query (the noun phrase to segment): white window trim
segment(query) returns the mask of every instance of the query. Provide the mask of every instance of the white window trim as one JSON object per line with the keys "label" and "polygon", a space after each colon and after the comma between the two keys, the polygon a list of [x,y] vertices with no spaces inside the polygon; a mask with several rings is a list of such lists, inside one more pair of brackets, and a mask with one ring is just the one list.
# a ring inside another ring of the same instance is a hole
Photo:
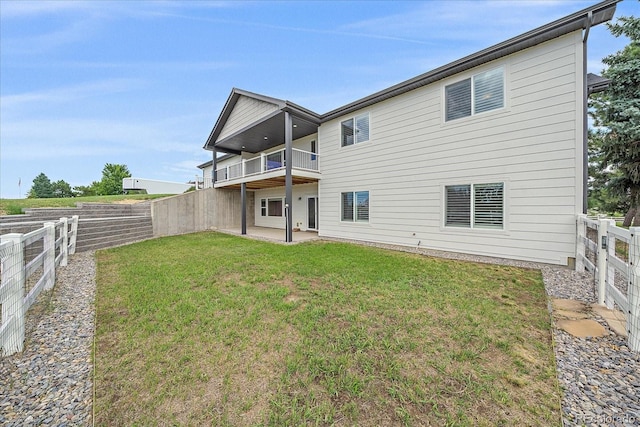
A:
{"label": "white window trim", "polygon": [[[507,65],[501,65],[485,69],[475,72],[472,74],[467,74],[462,77],[455,80],[448,81],[443,84],[441,89],[442,109],[441,113],[442,123],[447,125],[451,124],[455,124],[486,115],[494,114],[505,111],[507,108],[507,92],[507,80],[508,72]],[[475,107],[475,97],[473,81],[474,77],[481,74],[502,68],[503,76],[503,103],[502,107],[478,113],[474,113]],[[446,119],[446,111],[447,107],[446,90],[447,87],[467,79],[471,79],[471,114],[460,118],[449,120]]]}
{"label": "white window trim", "polygon": [[[509,187],[509,181],[504,178],[489,179],[471,180],[460,182],[441,183],[441,223],[440,230],[443,231],[463,234],[474,233],[503,234],[510,234],[508,221],[509,215],[509,210],[507,202]],[[503,191],[502,210],[503,214],[502,223],[502,228],[478,227],[474,227],[474,194],[472,190],[471,194],[471,219],[469,227],[446,225],[447,208],[446,203],[446,188],[452,186],[472,185],[472,189],[475,185],[490,184],[493,183],[503,183]]]}
{"label": "white window trim", "polygon": [[[356,146],[360,144],[366,143],[371,141],[371,116],[369,112],[366,112],[352,116],[348,118],[344,118],[339,120],[339,140],[340,148],[344,148]],[[363,141],[357,142],[356,137],[356,120],[363,117],[367,115],[368,127],[368,139]],[[342,123],[349,120],[351,120],[353,124],[354,134],[354,143],[349,145],[343,145]]]}
{"label": "white window trim", "polygon": [[[371,220],[371,205],[370,201],[371,197],[371,190],[354,190],[352,191],[339,191],[339,215],[340,223],[349,224],[370,224]],[[369,197],[369,205],[368,220],[357,220],[356,198],[355,194],[360,192],[367,192]],[[354,195],[353,214],[353,220],[347,220],[343,219],[343,215],[342,195],[345,193],[351,193]]]}
{"label": "white window trim", "polygon": [[[284,217],[285,203],[285,201],[283,197],[263,197],[261,198],[260,199],[260,217],[263,218],[280,218]],[[269,215],[269,200],[280,200],[282,203],[283,208],[282,209],[283,212],[282,215],[276,216]],[[265,203],[266,215],[262,216],[262,202],[264,199]]]}

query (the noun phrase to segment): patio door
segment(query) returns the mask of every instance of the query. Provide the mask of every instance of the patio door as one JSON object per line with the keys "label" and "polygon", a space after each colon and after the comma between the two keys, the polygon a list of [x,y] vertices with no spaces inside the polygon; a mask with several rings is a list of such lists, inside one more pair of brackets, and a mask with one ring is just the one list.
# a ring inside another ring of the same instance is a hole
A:
{"label": "patio door", "polygon": [[307,211],[308,209],[307,218],[307,230],[318,230],[318,197],[314,196],[307,198]]}

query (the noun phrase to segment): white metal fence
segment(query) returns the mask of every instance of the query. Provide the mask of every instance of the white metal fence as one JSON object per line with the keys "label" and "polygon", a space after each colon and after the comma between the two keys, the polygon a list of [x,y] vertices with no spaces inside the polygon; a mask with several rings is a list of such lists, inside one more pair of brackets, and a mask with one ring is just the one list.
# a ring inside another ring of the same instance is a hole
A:
{"label": "white metal fence", "polygon": [[0,333],[0,354],[6,356],[23,350],[25,335],[25,323],[27,311],[42,291],[52,289],[55,283],[55,270],[58,265],[66,266],[68,255],[75,252],[78,221],[78,215],[71,218],[62,218],[56,222],[45,222],[43,227],[25,234],[11,233],[0,236],[0,310],[1,314]]}
{"label": "white metal fence", "polygon": [[614,220],[608,219],[589,219],[584,215],[579,215],[577,222],[577,247],[576,268],[579,272],[586,270],[594,274],[598,303],[612,309],[616,306],[625,314],[629,348],[634,351],[640,352],[640,227],[632,227],[628,230],[617,226]]}

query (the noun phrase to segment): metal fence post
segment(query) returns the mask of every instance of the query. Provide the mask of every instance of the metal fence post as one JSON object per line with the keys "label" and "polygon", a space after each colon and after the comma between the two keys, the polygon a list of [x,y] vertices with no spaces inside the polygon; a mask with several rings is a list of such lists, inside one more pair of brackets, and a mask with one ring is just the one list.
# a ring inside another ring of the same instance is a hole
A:
{"label": "metal fence post", "polygon": [[12,243],[8,254],[2,265],[3,270],[0,288],[0,302],[2,306],[2,322],[0,338],[0,346],[5,356],[10,355],[23,350],[25,335],[25,310],[24,305],[25,281],[24,258],[24,245],[22,239],[23,235],[19,233],[11,233],[1,236],[1,241]]}
{"label": "metal fence post", "polygon": [[631,240],[629,246],[629,283],[627,295],[628,305],[628,312],[626,314],[627,320],[626,324],[628,336],[628,345],[631,350],[635,352],[640,352],[640,227],[631,227],[629,230],[631,234]]}
{"label": "metal fence post", "polygon": [[60,264],[62,266],[66,266],[68,262],[68,254],[69,250],[68,245],[68,218],[64,217],[59,219],[62,223],[61,234],[62,239],[61,244],[62,258]]}
{"label": "metal fence post", "polygon": [[45,254],[43,264],[43,271],[46,278],[45,281],[44,290],[48,290],[52,289],[55,283],[55,256],[56,258],[55,249],[55,223],[51,222],[45,222],[44,225],[46,232],[43,238],[43,251]]}
{"label": "metal fence post", "polygon": [[586,250],[584,240],[586,238],[587,232],[586,234],[587,228],[584,219],[586,219],[586,214],[578,214],[576,224],[577,225],[576,240],[576,271],[581,273],[585,271],[584,258],[586,255]]}

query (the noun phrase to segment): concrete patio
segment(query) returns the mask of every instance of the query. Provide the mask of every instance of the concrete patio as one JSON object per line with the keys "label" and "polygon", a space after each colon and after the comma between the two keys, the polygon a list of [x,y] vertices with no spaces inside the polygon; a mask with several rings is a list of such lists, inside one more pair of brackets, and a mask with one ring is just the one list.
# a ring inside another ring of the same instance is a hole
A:
{"label": "concrete patio", "polygon": [[[281,229],[264,227],[257,227],[253,226],[251,227],[247,227],[247,233],[244,237],[262,240],[271,241],[277,243],[285,243],[285,230]],[[309,231],[293,231],[293,244],[319,239],[317,232]],[[219,229],[220,232],[230,234],[241,235],[241,228],[233,228],[231,229]]]}

